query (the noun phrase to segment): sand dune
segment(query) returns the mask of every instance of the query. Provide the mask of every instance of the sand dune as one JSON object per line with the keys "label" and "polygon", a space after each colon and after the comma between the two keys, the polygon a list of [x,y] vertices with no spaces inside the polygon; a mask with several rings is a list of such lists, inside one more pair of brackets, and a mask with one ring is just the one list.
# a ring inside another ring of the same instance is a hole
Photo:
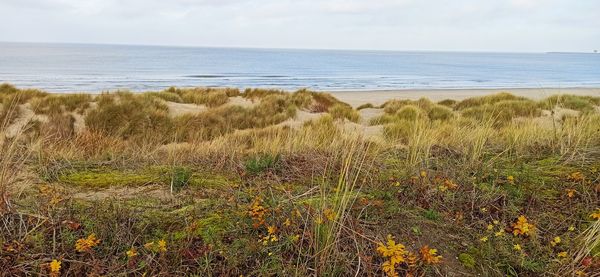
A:
{"label": "sand dune", "polygon": [[356,107],[362,104],[371,103],[375,105],[379,105],[391,99],[408,99],[415,100],[425,96],[431,100],[436,101],[447,99],[461,100],[469,97],[482,96],[502,92],[508,92],[520,96],[522,96],[537,100],[556,94],[568,94],[583,95],[600,96],[600,88],[518,88],[514,89],[435,89],[413,90],[392,90],[370,91],[355,91],[329,92],[340,100]]}

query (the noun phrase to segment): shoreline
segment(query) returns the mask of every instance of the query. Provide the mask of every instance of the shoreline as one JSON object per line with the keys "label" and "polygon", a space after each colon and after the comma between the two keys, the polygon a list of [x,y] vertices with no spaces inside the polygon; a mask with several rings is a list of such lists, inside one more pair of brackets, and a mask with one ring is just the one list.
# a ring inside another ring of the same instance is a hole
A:
{"label": "shoreline", "polygon": [[570,94],[584,96],[596,96],[600,97],[600,88],[482,88],[480,89],[472,88],[466,89],[406,89],[384,90],[365,90],[343,91],[321,91],[329,93],[338,99],[351,105],[356,107],[362,104],[370,103],[374,105],[380,105],[391,99],[405,99],[416,100],[423,97],[427,98],[433,101],[438,101],[446,99],[461,100],[468,98],[493,94],[503,92],[507,92],[515,95],[537,100],[553,95],[560,94]]}

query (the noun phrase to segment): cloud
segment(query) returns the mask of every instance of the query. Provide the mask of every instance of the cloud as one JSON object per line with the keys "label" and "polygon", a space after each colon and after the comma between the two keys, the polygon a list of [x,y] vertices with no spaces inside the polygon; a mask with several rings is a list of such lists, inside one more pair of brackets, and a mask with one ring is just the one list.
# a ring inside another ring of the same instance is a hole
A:
{"label": "cloud", "polygon": [[169,0],[1,0],[0,5],[0,18],[12,24],[0,24],[1,40],[32,41],[81,42],[264,47],[378,49],[411,50],[542,51],[584,51],[600,47],[600,1],[594,0],[397,0]]}

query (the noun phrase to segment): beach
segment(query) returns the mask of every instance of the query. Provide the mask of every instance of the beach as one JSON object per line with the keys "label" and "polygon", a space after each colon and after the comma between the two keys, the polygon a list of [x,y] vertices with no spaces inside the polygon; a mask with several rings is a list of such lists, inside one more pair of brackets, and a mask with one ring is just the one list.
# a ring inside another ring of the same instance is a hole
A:
{"label": "beach", "polygon": [[584,96],[600,96],[600,88],[523,88],[493,89],[484,88],[480,89],[411,89],[383,90],[347,91],[329,92],[334,96],[340,100],[349,104],[355,107],[368,103],[375,105],[380,105],[391,99],[407,99],[414,100],[425,97],[433,101],[438,101],[446,99],[461,100],[472,97],[483,96],[503,92],[508,92],[515,95],[525,97],[536,100],[542,99],[552,95],[561,94],[570,94]]}

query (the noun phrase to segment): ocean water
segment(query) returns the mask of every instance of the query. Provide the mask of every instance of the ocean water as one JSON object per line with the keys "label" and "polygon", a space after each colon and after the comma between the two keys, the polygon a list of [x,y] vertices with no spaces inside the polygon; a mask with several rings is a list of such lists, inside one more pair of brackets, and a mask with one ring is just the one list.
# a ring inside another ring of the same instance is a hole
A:
{"label": "ocean water", "polygon": [[0,82],[8,82],[18,86],[39,88],[53,92],[91,92],[124,89],[135,91],[159,90],[172,86],[192,87],[197,86],[262,87],[288,89],[307,88],[328,91],[355,90],[479,88],[600,87],[600,54],[554,53],[494,53],[426,52],[258,49],[104,45],[66,44],[0,43]]}

